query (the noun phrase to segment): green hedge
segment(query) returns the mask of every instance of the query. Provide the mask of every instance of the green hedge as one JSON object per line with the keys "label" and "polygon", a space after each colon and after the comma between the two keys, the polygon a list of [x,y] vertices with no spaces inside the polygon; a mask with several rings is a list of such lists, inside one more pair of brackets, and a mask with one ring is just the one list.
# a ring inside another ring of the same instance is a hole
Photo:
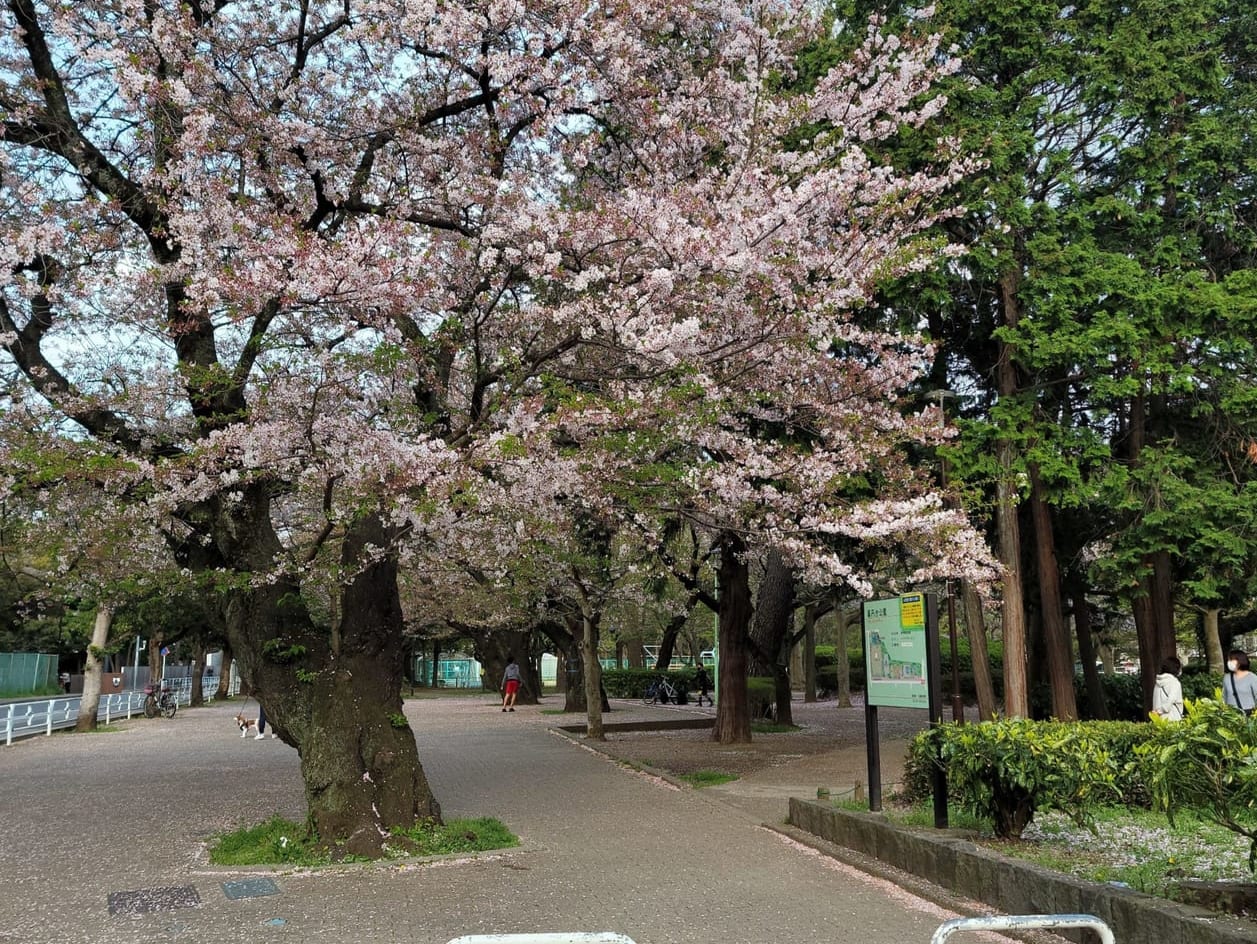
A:
{"label": "green hedge", "polygon": [[[696,691],[697,687],[693,681],[697,670],[695,666],[663,672],[652,669],[604,669],[602,674],[603,686],[609,698],[642,698],[651,681],[663,676],[668,678],[678,690]],[[712,671],[709,667],[708,672],[709,680],[712,675]]]}
{"label": "green hedge", "polygon": [[769,716],[776,705],[775,682],[772,677],[760,677],[752,676],[747,679],[748,710],[752,719],[760,719]]}
{"label": "green hedge", "polygon": [[930,796],[934,759],[940,756],[948,776],[949,801],[992,823],[998,836],[1017,837],[1036,811],[1056,808],[1083,824],[1089,823],[1093,809],[1117,802],[1149,805],[1151,794],[1138,750],[1154,735],[1152,725],[1123,722],[1048,722],[1023,719],[1003,719],[998,721],[960,725],[946,724],[921,734],[911,743],[905,768],[905,793],[910,800]]}

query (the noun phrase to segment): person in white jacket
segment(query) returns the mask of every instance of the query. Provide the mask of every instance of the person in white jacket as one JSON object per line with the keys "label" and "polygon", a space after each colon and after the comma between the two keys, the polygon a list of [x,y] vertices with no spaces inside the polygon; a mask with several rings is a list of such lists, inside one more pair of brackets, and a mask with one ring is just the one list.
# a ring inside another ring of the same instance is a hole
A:
{"label": "person in white jacket", "polygon": [[1178,657],[1170,656],[1162,662],[1159,673],[1156,677],[1153,695],[1152,713],[1168,721],[1180,721],[1184,715],[1182,688],[1179,676],[1182,666]]}

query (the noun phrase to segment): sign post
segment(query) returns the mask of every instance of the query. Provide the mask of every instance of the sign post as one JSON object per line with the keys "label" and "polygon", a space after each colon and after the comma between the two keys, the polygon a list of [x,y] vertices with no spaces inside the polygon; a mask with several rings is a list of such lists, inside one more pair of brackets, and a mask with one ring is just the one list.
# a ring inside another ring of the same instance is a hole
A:
{"label": "sign post", "polygon": [[[910,593],[894,598],[864,602],[862,609],[862,640],[864,648],[866,677],[866,744],[869,768],[869,802],[871,811],[881,810],[880,744],[877,721],[878,706],[926,709],[933,726],[942,723],[941,658],[938,629],[938,605],[934,594]],[[946,783],[940,766],[935,772],[934,785],[935,825],[943,829],[947,824]]]}

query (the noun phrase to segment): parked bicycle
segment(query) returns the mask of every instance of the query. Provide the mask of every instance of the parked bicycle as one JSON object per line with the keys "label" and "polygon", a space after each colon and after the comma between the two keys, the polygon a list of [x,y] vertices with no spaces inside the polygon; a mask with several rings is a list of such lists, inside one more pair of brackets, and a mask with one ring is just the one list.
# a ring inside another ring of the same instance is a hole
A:
{"label": "parked bicycle", "polygon": [[177,709],[177,704],[173,693],[164,686],[157,690],[152,686],[145,686],[144,714],[148,718],[155,718],[159,713],[165,718],[169,719],[174,717]]}
{"label": "parked bicycle", "polygon": [[664,704],[673,703],[679,703],[676,689],[667,678],[656,678],[648,685],[643,698],[644,703],[648,705],[658,703]]}

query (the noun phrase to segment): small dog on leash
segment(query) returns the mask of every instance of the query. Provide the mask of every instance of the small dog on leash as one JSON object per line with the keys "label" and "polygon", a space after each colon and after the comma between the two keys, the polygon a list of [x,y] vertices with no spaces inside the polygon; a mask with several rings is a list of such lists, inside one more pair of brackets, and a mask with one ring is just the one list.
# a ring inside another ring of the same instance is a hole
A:
{"label": "small dog on leash", "polygon": [[242,738],[249,736],[251,731],[256,731],[257,724],[257,720],[253,718],[247,718],[241,713],[235,716],[235,720],[240,730]]}

